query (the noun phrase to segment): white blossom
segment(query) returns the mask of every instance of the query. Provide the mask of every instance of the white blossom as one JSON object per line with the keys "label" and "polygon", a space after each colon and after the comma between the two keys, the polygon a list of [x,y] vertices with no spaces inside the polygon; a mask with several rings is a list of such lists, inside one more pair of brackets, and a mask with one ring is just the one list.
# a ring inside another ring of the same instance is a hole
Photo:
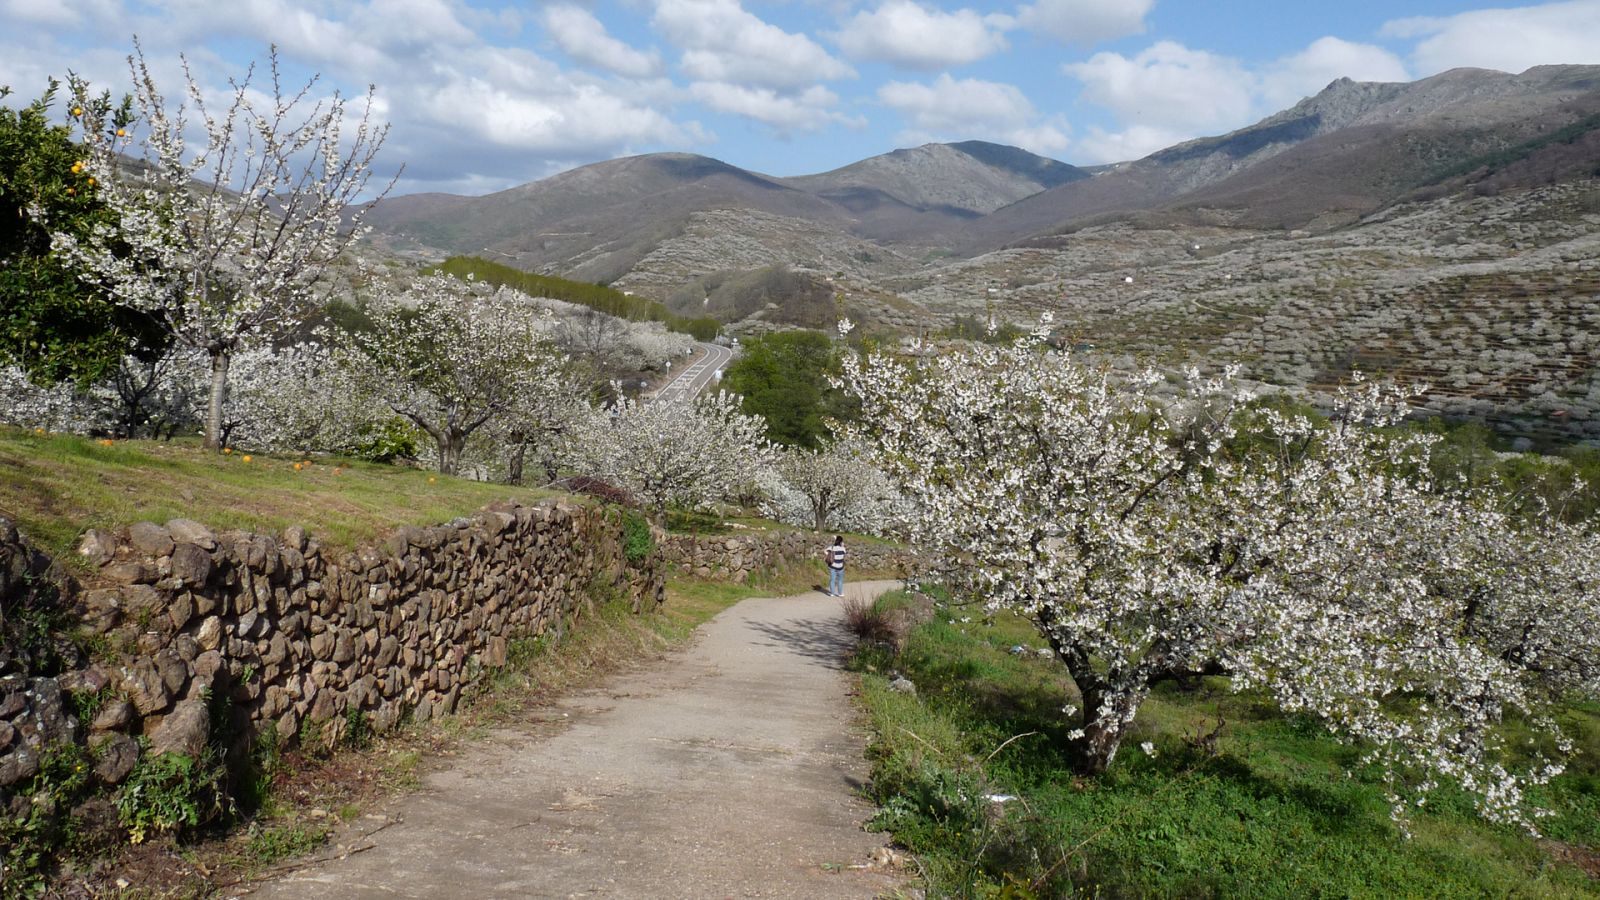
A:
{"label": "white blossom", "polygon": [[[54,249],[120,304],[154,314],[179,344],[208,356],[211,371],[206,428],[207,446],[219,446],[231,360],[238,349],[282,336],[302,325],[318,297],[318,287],[329,263],[361,233],[365,207],[356,203],[367,189],[371,163],[388,130],[370,121],[374,98],[369,91],[361,115],[350,120],[346,99],[336,93],[307,107],[316,79],[297,91],[283,89],[275,52],[270,59],[270,94],[254,85],[255,67],[232,84],[221,113],[206,104],[202,90],[185,64],[187,98],[173,106],[159,91],[138,46],[130,64],[143,160],[130,168],[126,153],[134,138],[116,125],[107,104],[89,97],[85,83],[74,80],[75,106],[80,111],[86,170],[96,183],[99,197],[115,215],[115,224],[100,223],[84,241],[65,233],[53,234]],[[204,147],[191,148],[185,140],[193,119],[206,136]]]}
{"label": "white blossom", "polygon": [[591,416],[581,432],[576,449],[580,470],[629,490],[652,509],[659,520],[669,504],[695,509],[722,500],[759,481],[761,470],[770,464],[774,450],[765,438],[765,421],[740,412],[738,398],[723,391],[691,401],[651,402],[620,395],[612,407]]}
{"label": "white blossom", "polygon": [[[880,463],[914,503],[913,539],[957,592],[1030,618],[1082,693],[1082,723],[1068,735],[1084,773],[1103,771],[1154,683],[1197,674],[1231,675],[1235,690],[1259,689],[1285,711],[1316,716],[1383,766],[1398,813],[1405,797],[1424,795],[1444,776],[1473,793],[1486,817],[1531,827],[1525,789],[1553,777],[1571,747],[1549,712],[1559,698],[1600,692],[1600,544],[1593,527],[1542,521],[1522,527],[1499,512],[1490,496],[1437,493],[1422,476],[1430,438],[1388,436],[1373,428],[1398,421],[1410,396],[1361,384],[1343,393],[1330,425],[1270,411],[1242,413],[1242,396],[1225,377],[1206,381],[1193,372],[1173,385],[1154,373],[1123,379],[1045,351],[1037,335],[1006,348],[977,347],[917,364],[882,355],[844,360],[844,381],[862,399],[864,430],[878,441]],[[1509,752],[1498,724],[1513,715],[1552,737],[1530,757]]]}
{"label": "white blossom", "polygon": [[352,332],[338,357],[362,390],[429,434],[435,444],[439,471],[457,473],[469,438],[495,420],[508,416],[531,395],[549,395],[566,389],[557,376],[563,364],[541,327],[543,316],[522,293],[436,273],[413,280],[404,289],[383,291],[365,310],[372,327]]}

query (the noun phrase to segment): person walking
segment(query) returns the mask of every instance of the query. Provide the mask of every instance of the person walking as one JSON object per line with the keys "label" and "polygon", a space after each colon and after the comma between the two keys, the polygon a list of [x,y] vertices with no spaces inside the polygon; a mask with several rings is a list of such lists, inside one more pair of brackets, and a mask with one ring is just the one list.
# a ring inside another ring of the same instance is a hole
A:
{"label": "person walking", "polygon": [[825,549],[825,559],[829,574],[829,589],[825,592],[832,596],[841,597],[843,592],[846,551],[842,536],[836,536],[833,544]]}

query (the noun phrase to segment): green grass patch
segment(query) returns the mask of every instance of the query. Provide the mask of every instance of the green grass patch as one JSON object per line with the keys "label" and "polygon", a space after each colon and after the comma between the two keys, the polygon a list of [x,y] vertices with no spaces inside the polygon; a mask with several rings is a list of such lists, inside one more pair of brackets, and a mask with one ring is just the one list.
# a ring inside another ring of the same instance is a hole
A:
{"label": "green grass patch", "polygon": [[238,452],[226,455],[204,451],[193,441],[106,441],[0,427],[0,514],[13,520],[28,537],[62,561],[74,559],[72,548],[85,527],[110,528],[142,520],[164,522],[174,518],[191,518],[214,528],[276,533],[291,525],[309,525],[326,547],[348,548],[376,539],[396,526],[437,524],[472,512],[495,500],[530,502],[557,495],[549,491],[490,484],[391,465],[333,458],[318,458],[296,471],[297,458]]}
{"label": "green grass patch", "polygon": [[[965,611],[942,609],[935,621],[915,631],[900,657],[875,649],[862,651],[855,662],[863,675],[862,701],[871,724],[872,798],[882,807],[874,821],[917,855],[932,896],[979,897],[1219,897],[1600,896],[1600,883],[1567,859],[1591,859],[1600,831],[1600,707],[1575,705],[1564,716],[1586,753],[1537,799],[1556,813],[1542,824],[1553,844],[1483,822],[1462,793],[1442,790],[1412,819],[1410,840],[1392,823],[1377,772],[1355,768],[1359,752],[1333,739],[1316,721],[1281,715],[1256,697],[1231,693],[1224,679],[1205,679],[1187,688],[1163,684],[1147,702],[1109,772],[1099,779],[1077,779],[1068,766],[1061,706],[1078,700],[1061,664],[1036,652],[1042,644],[1026,622],[1004,614],[988,626]],[[889,690],[890,672],[904,674],[919,688],[914,696]]]}

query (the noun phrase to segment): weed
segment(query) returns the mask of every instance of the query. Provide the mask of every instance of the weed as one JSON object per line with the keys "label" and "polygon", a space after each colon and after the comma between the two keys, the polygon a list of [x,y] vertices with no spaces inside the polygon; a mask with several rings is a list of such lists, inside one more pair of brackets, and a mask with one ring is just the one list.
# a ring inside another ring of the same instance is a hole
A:
{"label": "weed", "polygon": [[0,811],[0,896],[33,896],[42,891],[49,868],[65,851],[75,850],[78,843],[77,824],[72,818],[71,809],[88,795],[91,781],[92,762],[83,748],[74,744],[58,744],[42,754],[38,771],[18,796],[31,799],[20,815],[12,816]]}
{"label": "weed", "polygon": [[260,829],[250,836],[243,850],[244,859],[239,861],[249,867],[262,867],[310,853],[325,842],[329,833],[326,828],[295,822],[275,825]]}
{"label": "weed", "polygon": [[621,514],[624,556],[630,564],[637,566],[647,561],[654,553],[656,548],[655,541],[648,522],[643,515],[634,510],[624,509]]}
{"label": "weed", "polygon": [[876,600],[868,601],[857,597],[853,597],[844,601],[843,610],[847,627],[860,641],[870,643],[890,640],[893,636],[886,612]]}
{"label": "weed", "polygon": [[129,830],[132,842],[139,843],[152,834],[191,831],[220,818],[233,809],[225,791],[225,771],[214,751],[209,749],[198,759],[179,753],[143,754],[114,798],[122,822]]}

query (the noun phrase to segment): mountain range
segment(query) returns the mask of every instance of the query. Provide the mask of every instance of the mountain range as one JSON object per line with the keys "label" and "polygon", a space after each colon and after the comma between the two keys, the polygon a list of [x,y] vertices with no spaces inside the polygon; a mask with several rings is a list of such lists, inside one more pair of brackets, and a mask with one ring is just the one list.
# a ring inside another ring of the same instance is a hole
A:
{"label": "mountain range", "polygon": [[[824,324],[839,310],[887,331],[925,332],[967,317],[1025,322],[1048,310],[1077,329],[1083,345],[1169,363],[1255,357],[1264,383],[1329,387],[1357,366],[1449,381],[1457,404],[1441,411],[1485,418],[1522,432],[1600,440],[1600,345],[1584,335],[1600,335],[1600,66],[1541,66],[1519,74],[1462,68],[1412,83],[1333,82],[1316,95],[1245,128],[1172,146],[1138,160],[1088,170],[1000,144],[972,141],[897,150],[821,174],[777,178],[692,154],[662,153],[605,161],[482,197],[423,194],[386,199],[368,215],[378,245],[422,258],[471,253],[526,269],[612,284],[692,314],[717,314],[737,331]],[[1495,335],[1487,342],[1462,338],[1459,329]]]}

